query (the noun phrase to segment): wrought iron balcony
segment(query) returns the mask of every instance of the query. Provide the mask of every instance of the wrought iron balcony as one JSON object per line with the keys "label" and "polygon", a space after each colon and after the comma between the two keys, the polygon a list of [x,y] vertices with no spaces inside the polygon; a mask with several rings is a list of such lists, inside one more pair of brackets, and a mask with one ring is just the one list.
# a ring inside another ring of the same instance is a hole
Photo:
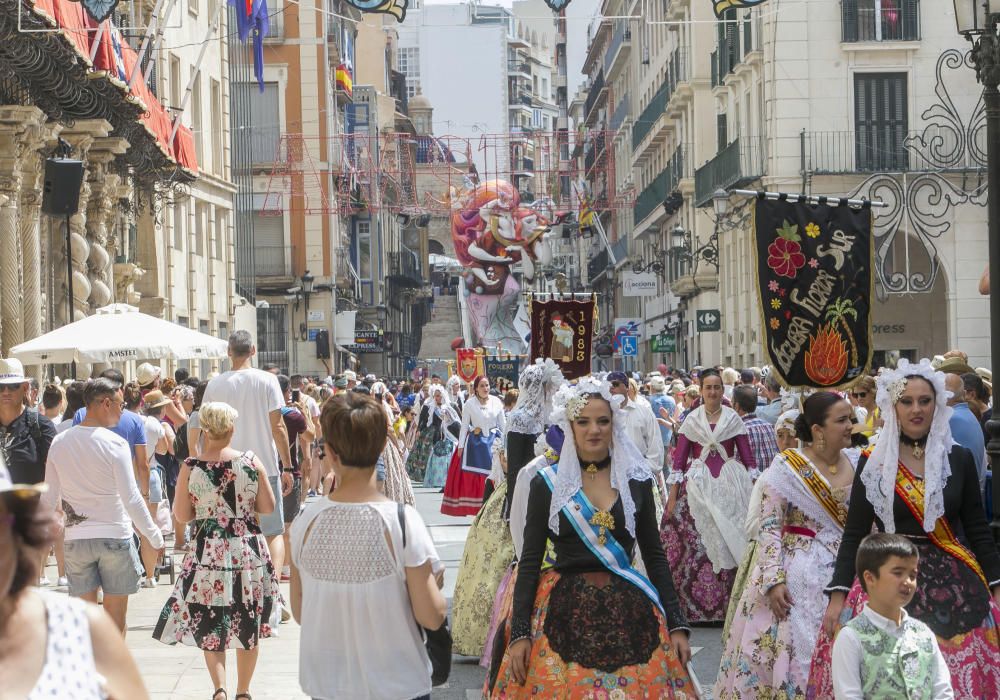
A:
{"label": "wrought iron balcony", "polygon": [[710,161],[695,171],[695,206],[702,207],[710,204],[714,192],[718,189],[727,189],[743,186],[761,177],[764,173],[762,144],[759,138],[736,139],[724,148]]}
{"label": "wrought iron balcony", "polygon": [[906,41],[916,41],[920,39],[920,23],[919,0],[900,0],[891,3],[887,1],[878,4],[873,0],[842,0],[842,39],[844,43],[863,42]]}
{"label": "wrought iron balcony", "polygon": [[661,85],[648,104],[636,120],[633,127],[632,138],[633,151],[635,151],[643,141],[659,118],[665,113],[667,105],[679,83],[687,80],[687,74],[686,49],[676,48],[668,65],[666,75]]}
{"label": "wrought iron balcony", "polygon": [[594,166],[600,159],[606,148],[606,139],[604,131],[599,131],[592,139],[585,152],[585,172],[590,172]]}
{"label": "wrought iron balcony", "polygon": [[604,272],[608,266],[609,259],[607,249],[603,246],[598,253],[588,261],[587,267],[588,273],[588,279],[592,281],[598,276]]}
{"label": "wrought iron balcony", "polygon": [[529,76],[531,75],[531,68],[528,62],[516,60],[508,60],[508,73],[518,73],[525,74]]}
{"label": "wrought iron balcony", "polygon": [[613,113],[610,123],[610,131],[617,132],[628,116],[630,106],[627,94],[619,103]]}
{"label": "wrought iron balcony", "polygon": [[606,85],[603,67],[598,73],[589,89],[585,103],[584,115],[588,122],[591,113],[599,103],[606,93]]}
{"label": "wrought iron balcony", "polygon": [[415,254],[405,248],[399,251],[393,251],[389,253],[389,277],[394,279],[399,282],[404,286],[415,287],[420,287],[423,283],[423,276]]}
{"label": "wrought iron balcony", "polygon": [[512,106],[532,106],[532,96],[526,92],[511,92],[509,95],[509,104]]}
{"label": "wrought iron balcony", "polygon": [[974,171],[985,168],[985,129],[974,131],[972,143],[965,143],[965,134],[957,134],[952,130],[931,125],[919,132],[908,132],[900,128],[885,125],[856,131],[808,132],[802,135],[805,158],[804,166],[807,171],[823,174],[881,172]]}
{"label": "wrought iron balcony", "polygon": [[604,68],[606,73],[610,75],[614,68],[627,60],[631,50],[632,35],[628,20],[624,19],[614,20],[610,45],[605,54],[604,61]]}
{"label": "wrought iron balcony", "polygon": [[690,166],[690,161],[687,157],[687,147],[679,146],[668,160],[667,166],[639,195],[633,208],[634,222],[637,226],[658,208],[663,205],[669,195],[677,189],[681,179],[691,177]]}

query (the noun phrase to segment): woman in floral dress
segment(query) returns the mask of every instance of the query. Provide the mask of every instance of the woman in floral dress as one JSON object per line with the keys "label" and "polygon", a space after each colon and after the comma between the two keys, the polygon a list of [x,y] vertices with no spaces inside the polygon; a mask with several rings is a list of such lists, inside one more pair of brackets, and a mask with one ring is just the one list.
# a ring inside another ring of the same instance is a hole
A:
{"label": "woman in floral dress", "polygon": [[257,515],[271,513],[276,503],[262,463],[251,453],[241,453],[229,447],[238,412],[223,402],[203,403],[199,415],[205,443],[198,459],[187,459],[180,470],[173,509],[175,517],[183,524],[195,520],[195,536],[183,561],[181,574],[161,613],[152,637],[168,645],[182,643],[202,648],[215,691],[211,700],[226,700],[226,649],[237,649],[238,661],[237,700],[250,700],[249,687],[258,651],[258,640],[272,635],[268,623],[274,606],[280,604],[279,586]]}
{"label": "woman in floral dress", "polygon": [[743,588],[732,592],[738,598],[728,635],[723,638],[724,652],[713,696],[718,700],[737,700],[754,696],[786,700],[805,700],[811,657],[817,641],[825,605],[821,589],[832,570],[847,514],[847,501],[854,473],[851,462],[843,451],[851,445],[852,409],[848,402],[832,392],[819,392],[807,398],[795,424],[796,433],[806,447],[783,451],[761,477],[760,527],[757,539],[757,559]]}
{"label": "woman in floral dress", "polygon": [[432,454],[434,444],[438,441],[442,427],[442,418],[440,414],[440,407],[447,404],[447,393],[445,387],[438,385],[434,385],[428,389],[429,395],[424,401],[418,415],[415,438],[406,462],[406,469],[412,481],[421,482],[425,480],[427,466]]}

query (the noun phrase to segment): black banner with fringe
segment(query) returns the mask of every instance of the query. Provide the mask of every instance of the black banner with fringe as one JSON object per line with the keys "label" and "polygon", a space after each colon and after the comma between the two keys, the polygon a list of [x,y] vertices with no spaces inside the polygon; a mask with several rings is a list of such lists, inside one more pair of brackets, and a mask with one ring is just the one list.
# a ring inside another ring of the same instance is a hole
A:
{"label": "black banner with fringe", "polygon": [[869,370],[872,356],[871,304],[874,296],[872,216],[871,207],[834,206],[778,200],[760,199],[754,203],[754,247],[758,280],[758,294],[767,355],[779,381],[786,386],[831,389],[846,389]]}

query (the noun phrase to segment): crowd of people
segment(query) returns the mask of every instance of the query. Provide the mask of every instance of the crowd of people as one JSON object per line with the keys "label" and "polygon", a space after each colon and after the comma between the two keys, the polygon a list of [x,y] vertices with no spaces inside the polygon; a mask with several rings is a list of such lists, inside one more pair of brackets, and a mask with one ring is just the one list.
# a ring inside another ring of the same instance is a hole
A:
{"label": "crowd of people", "polygon": [[[446,676],[451,653],[478,658],[486,672],[483,697],[785,698],[1000,698],[1000,555],[987,520],[990,507],[985,427],[992,414],[991,373],[973,369],[961,352],[880,369],[843,391],[786,389],[768,368],[661,368],[647,374],[612,371],[568,381],[552,359],[525,365],[516,387],[500,395],[487,376],[396,381],[347,371],[335,377],[284,376],[276,367],[257,368],[252,336],[238,330],[229,338],[229,371],[200,380],[179,369],[171,380],[147,362],[129,379],[111,368],[86,381],[37,386],[15,359],[0,361],[0,678],[14,678],[15,697],[48,697],[49,689],[74,687],[74,699],[148,697],[123,640],[130,598],[172,567],[178,575],[152,633],[162,643],[193,645],[203,651],[214,700],[227,700],[226,651],[236,650],[236,700],[248,700],[261,645],[292,618],[301,626],[299,677],[302,691],[315,698],[425,698]],[[441,514],[472,518],[450,609],[442,593],[444,564],[414,503],[415,486],[441,493]],[[690,635],[694,625],[720,629],[723,652],[716,678],[697,678],[692,671]],[[50,554],[55,555],[62,596],[40,575]]]}

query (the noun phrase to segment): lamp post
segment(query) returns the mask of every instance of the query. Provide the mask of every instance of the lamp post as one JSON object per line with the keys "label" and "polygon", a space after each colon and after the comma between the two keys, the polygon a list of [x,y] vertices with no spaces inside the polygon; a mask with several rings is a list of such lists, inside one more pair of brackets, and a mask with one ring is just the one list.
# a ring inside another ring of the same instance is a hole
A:
{"label": "lamp post", "polygon": [[307,269],[300,278],[301,290],[304,299],[305,315],[305,319],[301,326],[300,336],[302,340],[308,340],[309,301],[314,288],[315,278]]}
{"label": "lamp post", "polygon": [[376,307],[377,314],[379,321],[379,327],[382,351],[382,370],[385,377],[388,377],[389,373],[387,365],[385,341],[385,328],[388,318],[388,307],[384,304],[378,304]]}
{"label": "lamp post", "polygon": [[[986,118],[988,192],[988,226],[990,285],[991,368],[1000,367],[1000,90],[1000,36],[997,31],[1000,20],[1000,0],[953,0],[958,31],[972,43],[971,59],[976,72],[977,81],[982,84]],[[987,424],[988,441],[987,449],[991,465],[1000,465],[1000,417],[995,415]],[[1000,479],[993,478],[994,515],[992,524],[995,538],[1000,540],[1000,494]]]}

